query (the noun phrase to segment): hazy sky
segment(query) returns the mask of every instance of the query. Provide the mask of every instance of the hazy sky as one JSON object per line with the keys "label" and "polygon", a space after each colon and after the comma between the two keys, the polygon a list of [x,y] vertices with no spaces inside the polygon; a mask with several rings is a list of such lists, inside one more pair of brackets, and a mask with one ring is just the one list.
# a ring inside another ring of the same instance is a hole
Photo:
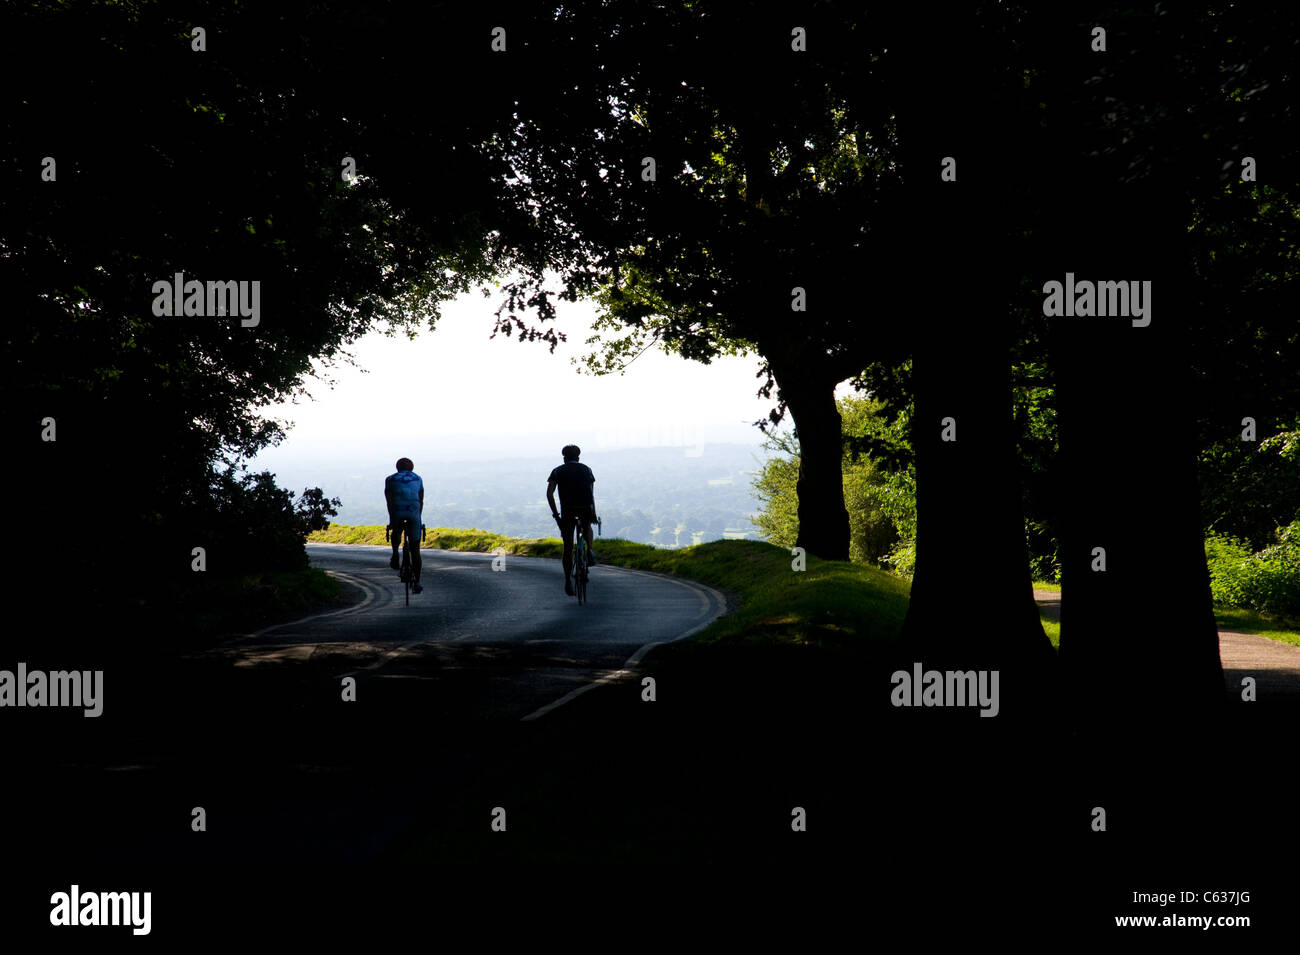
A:
{"label": "hazy sky", "polygon": [[[707,365],[650,349],[630,364],[624,374],[596,377],[578,373],[570,359],[587,353],[595,304],[558,302],[556,328],[569,336],[551,355],[544,343],[489,338],[499,297],[495,291],[491,299],[474,292],[446,305],[435,331],[423,331],[415,341],[371,333],[351,349],[362,369],[341,365],[326,374],[337,382],[332,388],[317,379],[307,383],[312,400],[269,406],[263,413],[295,422],[284,444],[257,457],[265,466],[372,444],[463,447],[500,444],[503,456],[529,437],[565,433],[601,447],[683,445],[725,441],[759,443],[763,437],[750,422],[766,416],[772,401],[756,398],[758,361],[755,356],[724,358]],[[446,440],[459,434],[474,438]]]}

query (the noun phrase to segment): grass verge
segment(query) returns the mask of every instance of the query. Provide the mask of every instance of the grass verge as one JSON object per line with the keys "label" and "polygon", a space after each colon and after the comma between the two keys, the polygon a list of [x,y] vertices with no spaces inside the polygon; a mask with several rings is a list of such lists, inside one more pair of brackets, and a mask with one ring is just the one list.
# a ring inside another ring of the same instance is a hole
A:
{"label": "grass verge", "polygon": [[1040,618],[1043,629],[1053,647],[1059,651],[1060,637],[1060,622],[1050,617],[1040,609]]}
{"label": "grass verge", "polygon": [[1253,634],[1296,646],[1300,646],[1300,621],[1296,621],[1263,615],[1257,612],[1249,610],[1215,606],[1214,613],[1220,630]]}
{"label": "grass verge", "polygon": [[107,614],[121,614],[138,634],[149,634],[173,647],[206,645],[221,637],[250,631],[342,605],[346,600],[342,587],[323,570],[310,568],[296,571],[256,573],[232,577],[193,575],[190,579],[125,599],[120,594],[112,596],[117,602],[103,607]]}

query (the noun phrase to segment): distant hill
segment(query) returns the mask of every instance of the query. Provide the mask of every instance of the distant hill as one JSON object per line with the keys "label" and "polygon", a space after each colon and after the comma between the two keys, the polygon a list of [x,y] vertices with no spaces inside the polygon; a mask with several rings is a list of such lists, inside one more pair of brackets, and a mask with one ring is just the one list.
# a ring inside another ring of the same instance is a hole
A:
{"label": "distant hill", "polygon": [[[752,490],[752,479],[768,453],[759,444],[699,443],[688,446],[583,450],[582,460],[596,475],[595,495],[604,535],[670,548],[724,538],[760,539],[750,519],[759,506]],[[417,456],[417,447],[408,452],[426,485],[425,523],[430,526],[476,528],[515,537],[549,536],[556,532],[545,498],[547,474],[562,461],[557,453],[492,459],[461,457],[446,461]],[[383,458],[294,460],[285,454],[253,461],[254,469],[268,468],[276,473],[278,485],[297,492],[317,486],[343,502],[336,520],[349,525],[382,524],[388,522],[382,492],[384,478],[394,470],[391,449]]]}

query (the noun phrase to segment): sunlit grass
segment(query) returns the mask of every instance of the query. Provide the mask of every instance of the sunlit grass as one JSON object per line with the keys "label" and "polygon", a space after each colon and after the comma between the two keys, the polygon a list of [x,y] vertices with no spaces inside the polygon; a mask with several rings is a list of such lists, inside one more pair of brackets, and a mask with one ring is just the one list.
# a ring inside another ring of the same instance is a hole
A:
{"label": "sunlit grass", "polygon": [[1040,617],[1044,631],[1053,647],[1059,650],[1060,636],[1060,623],[1050,618],[1042,612],[1040,607]]}
{"label": "sunlit grass", "polygon": [[1216,607],[1215,612],[1216,621],[1220,630],[1232,631],[1253,634],[1300,647],[1300,622],[1266,616],[1250,610]]}

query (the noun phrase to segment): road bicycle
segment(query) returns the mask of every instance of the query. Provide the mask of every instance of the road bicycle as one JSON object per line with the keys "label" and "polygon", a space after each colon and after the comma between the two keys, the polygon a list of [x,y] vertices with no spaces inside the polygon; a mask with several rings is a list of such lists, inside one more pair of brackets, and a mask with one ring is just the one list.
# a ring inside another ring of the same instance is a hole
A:
{"label": "road bicycle", "polygon": [[[399,576],[404,585],[405,593],[405,602],[408,607],[412,588],[416,581],[413,568],[413,557],[412,534],[404,534],[403,549],[403,554]],[[386,543],[391,540],[392,525],[387,525],[386,530]],[[426,526],[421,525],[421,542],[425,539]]]}
{"label": "road bicycle", "polygon": [[[576,529],[577,542],[575,547],[573,572],[575,592],[579,605],[586,603],[586,599],[589,576],[589,553],[581,521],[578,521]],[[599,518],[595,521],[600,534],[601,522]]]}

